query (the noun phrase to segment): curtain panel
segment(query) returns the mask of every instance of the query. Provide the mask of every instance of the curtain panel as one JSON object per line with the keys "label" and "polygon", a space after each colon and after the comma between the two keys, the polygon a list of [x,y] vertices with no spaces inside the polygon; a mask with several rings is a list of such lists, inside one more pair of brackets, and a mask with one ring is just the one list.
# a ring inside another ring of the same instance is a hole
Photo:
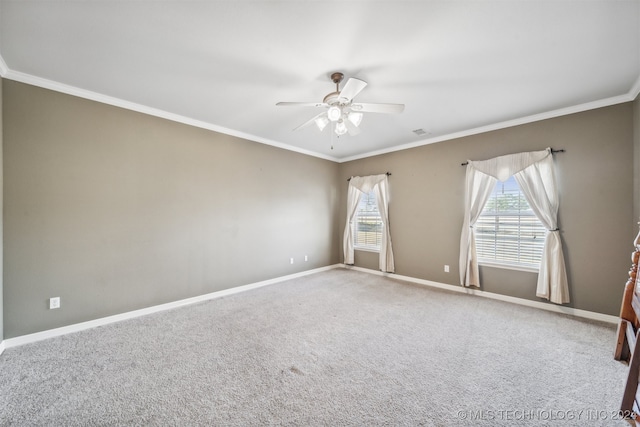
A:
{"label": "curtain panel", "polygon": [[394,272],[395,270],[390,231],[388,209],[389,200],[388,177],[386,174],[381,174],[362,177],[351,177],[349,184],[347,198],[347,215],[346,224],[343,241],[344,263],[348,265],[354,265],[355,224],[355,216],[362,194],[367,193],[374,190],[375,195],[382,222],[380,253],[379,254],[379,267],[381,271],[388,272]]}
{"label": "curtain panel", "polygon": [[460,258],[459,263],[461,284],[464,286],[471,286],[480,287],[479,270],[476,251],[475,234],[474,226],[478,219],[497,182],[495,178],[489,175],[483,173],[473,168],[470,163],[467,165],[465,193],[465,211],[461,236],[460,249]]}
{"label": "curtain panel", "polygon": [[569,302],[568,283],[561,239],[557,224],[557,215],[559,204],[551,148],[540,151],[513,154],[482,161],[469,161],[467,165],[465,195],[465,209],[460,246],[460,281],[463,286],[480,286],[476,251],[474,226],[498,179],[503,182],[514,176],[536,216],[547,229],[538,278],[536,295],[558,304]]}

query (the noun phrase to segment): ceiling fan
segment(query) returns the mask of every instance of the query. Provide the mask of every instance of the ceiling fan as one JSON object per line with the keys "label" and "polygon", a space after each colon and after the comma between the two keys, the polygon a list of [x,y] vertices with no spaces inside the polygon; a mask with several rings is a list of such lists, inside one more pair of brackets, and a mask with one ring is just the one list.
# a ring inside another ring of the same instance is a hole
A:
{"label": "ceiling fan", "polygon": [[333,72],[330,79],[336,84],[336,91],[325,96],[322,102],[278,102],[276,106],[295,106],[320,107],[326,110],[294,129],[294,131],[304,128],[315,123],[321,132],[328,124],[332,123],[334,131],[338,136],[348,133],[353,136],[360,133],[359,126],[365,112],[382,113],[401,113],[404,109],[404,104],[374,103],[362,103],[354,102],[354,98],[368,85],[365,81],[355,78],[349,78],[340,92],[339,85],[345,74],[338,72]]}

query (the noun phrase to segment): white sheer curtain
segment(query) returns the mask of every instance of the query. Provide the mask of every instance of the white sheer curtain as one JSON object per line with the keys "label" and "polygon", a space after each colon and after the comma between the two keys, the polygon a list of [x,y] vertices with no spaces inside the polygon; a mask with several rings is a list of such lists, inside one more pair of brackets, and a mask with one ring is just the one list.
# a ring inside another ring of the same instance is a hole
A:
{"label": "white sheer curtain", "polygon": [[368,193],[372,190],[375,190],[376,198],[383,225],[382,230],[379,263],[380,270],[386,272],[395,272],[388,214],[389,193],[388,186],[388,176],[384,174],[361,177],[351,177],[349,183],[347,199],[347,218],[343,241],[344,259],[345,264],[349,265],[354,263],[354,251],[355,229],[354,219],[358,204],[363,193]]}
{"label": "white sheer curtain", "polygon": [[552,155],[549,155],[544,159],[533,164],[515,175],[516,180],[535,214],[547,230],[538,279],[536,295],[542,298],[546,298],[552,302],[561,304],[570,302],[568,284],[560,234],[557,225],[558,199]]}
{"label": "white sheer curtain", "polygon": [[493,177],[474,169],[470,161],[467,166],[466,179],[465,204],[465,211],[461,236],[460,247],[460,258],[459,263],[461,284],[464,286],[480,286],[478,262],[476,253],[475,234],[474,226],[496,184],[497,180]]}
{"label": "white sheer curtain", "polygon": [[395,270],[391,239],[388,214],[389,195],[388,186],[388,177],[384,174],[384,179],[378,182],[378,184],[374,187],[378,208],[380,213],[383,226],[381,231],[382,235],[380,249],[379,267],[381,271],[388,272],[394,272]]}
{"label": "white sheer curtain", "polygon": [[[479,282],[475,244],[474,224],[497,180],[505,181],[514,175],[533,211],[547,229],[538,279],[536,295],[559,304],[569,302],[568,283],[560,235],[557,224],[558,198],[551,149],[541,151],[521,153],[498,157],[484,161],[469,161],[467,168],[467,176],[465,192],[465,213],[461,237],[460,262],[460,278],[462,286],[480,286]],[[487,176],[494,179],[483,178]]]}
{"label": "white sheer curtain", "polygon": [[348,265],[354,265],[354,248],[355,228],[354,219],[361,197],[363,193],[354,186],[351,186],[351,180],[348,187],[347,204],[347,221],[343,239],[344,255],[344,263]]}

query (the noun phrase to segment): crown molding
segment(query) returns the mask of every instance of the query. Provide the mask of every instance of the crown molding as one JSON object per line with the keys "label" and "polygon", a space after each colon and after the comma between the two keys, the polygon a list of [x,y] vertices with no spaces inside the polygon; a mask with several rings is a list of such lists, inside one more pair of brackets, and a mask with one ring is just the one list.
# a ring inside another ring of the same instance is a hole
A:
{"label": "crown molding", "polygon": [[0,56],[0,77],[4,77],[8,74],[9,70],[7,65],[1,55]]}
{"label": "crown molding", "polygon": [[634,84],[629,92],[629,96],[631,99],[631,101],[633,101],[637,98],[640,93],[640,75],[636,80],[635,84]]}
{"label": "crown molding", "polygon": [[275,141],[210,123],[136,103],[90,91],[17,71],[9,70],[3,60],[0,64],[0,74],[2,70],[3,63],[6,69],[2,77],[11,80],[90,100],[122,108],[184,124],[260,143],[282,149],[331,161],[338,162],[337,158]]}
{"label": "crown molding", "polygon": [[346,157],[339,158],[293,146],[221,126],[128,101],[27,74],[10,70],[1,55],[0,57],[0,76],[4,78],[87,99],[196,127],[201,128],[290,151],[338,163],[342,163],[413,148],[502,129],[610,106],[622,103],[634,101],[640,93],[640,75],[626,94],[532,115],[456,132],[435,137],[422,139],[414,142]]}
{"label": "crown molding", "polygon": [[357,155],[339,159],[338,162],[342,163],[408,149],[445,141],[512,127],[577,113],[618,104],[634,101],[640,90],[640,76],[630,91],[626,94],[559,109],[493,124],[435,137],[423,139],[418,141],[380,150],[373,151]]}

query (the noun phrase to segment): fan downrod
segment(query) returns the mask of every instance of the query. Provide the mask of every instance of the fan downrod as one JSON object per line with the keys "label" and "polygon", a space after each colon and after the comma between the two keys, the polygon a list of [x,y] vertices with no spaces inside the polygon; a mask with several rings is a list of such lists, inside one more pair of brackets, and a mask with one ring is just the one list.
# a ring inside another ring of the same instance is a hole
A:
{"label": "fan downrod", "polygon": [[334,84],[336,84],[336,89],[338,92],[339,83],[343,80],[344,76],[344,74],[340,72],[333,72],[330,77]]}
{"label": "fan downrod", "polygon": [[335,72],[330,75],[332,81],[336,84],[336,88],[335,92],[330,93],[323,98],[323,103],[332,105],[336,104],[340,93],[339,85],[344,78],[344,74],[340,72]]}

